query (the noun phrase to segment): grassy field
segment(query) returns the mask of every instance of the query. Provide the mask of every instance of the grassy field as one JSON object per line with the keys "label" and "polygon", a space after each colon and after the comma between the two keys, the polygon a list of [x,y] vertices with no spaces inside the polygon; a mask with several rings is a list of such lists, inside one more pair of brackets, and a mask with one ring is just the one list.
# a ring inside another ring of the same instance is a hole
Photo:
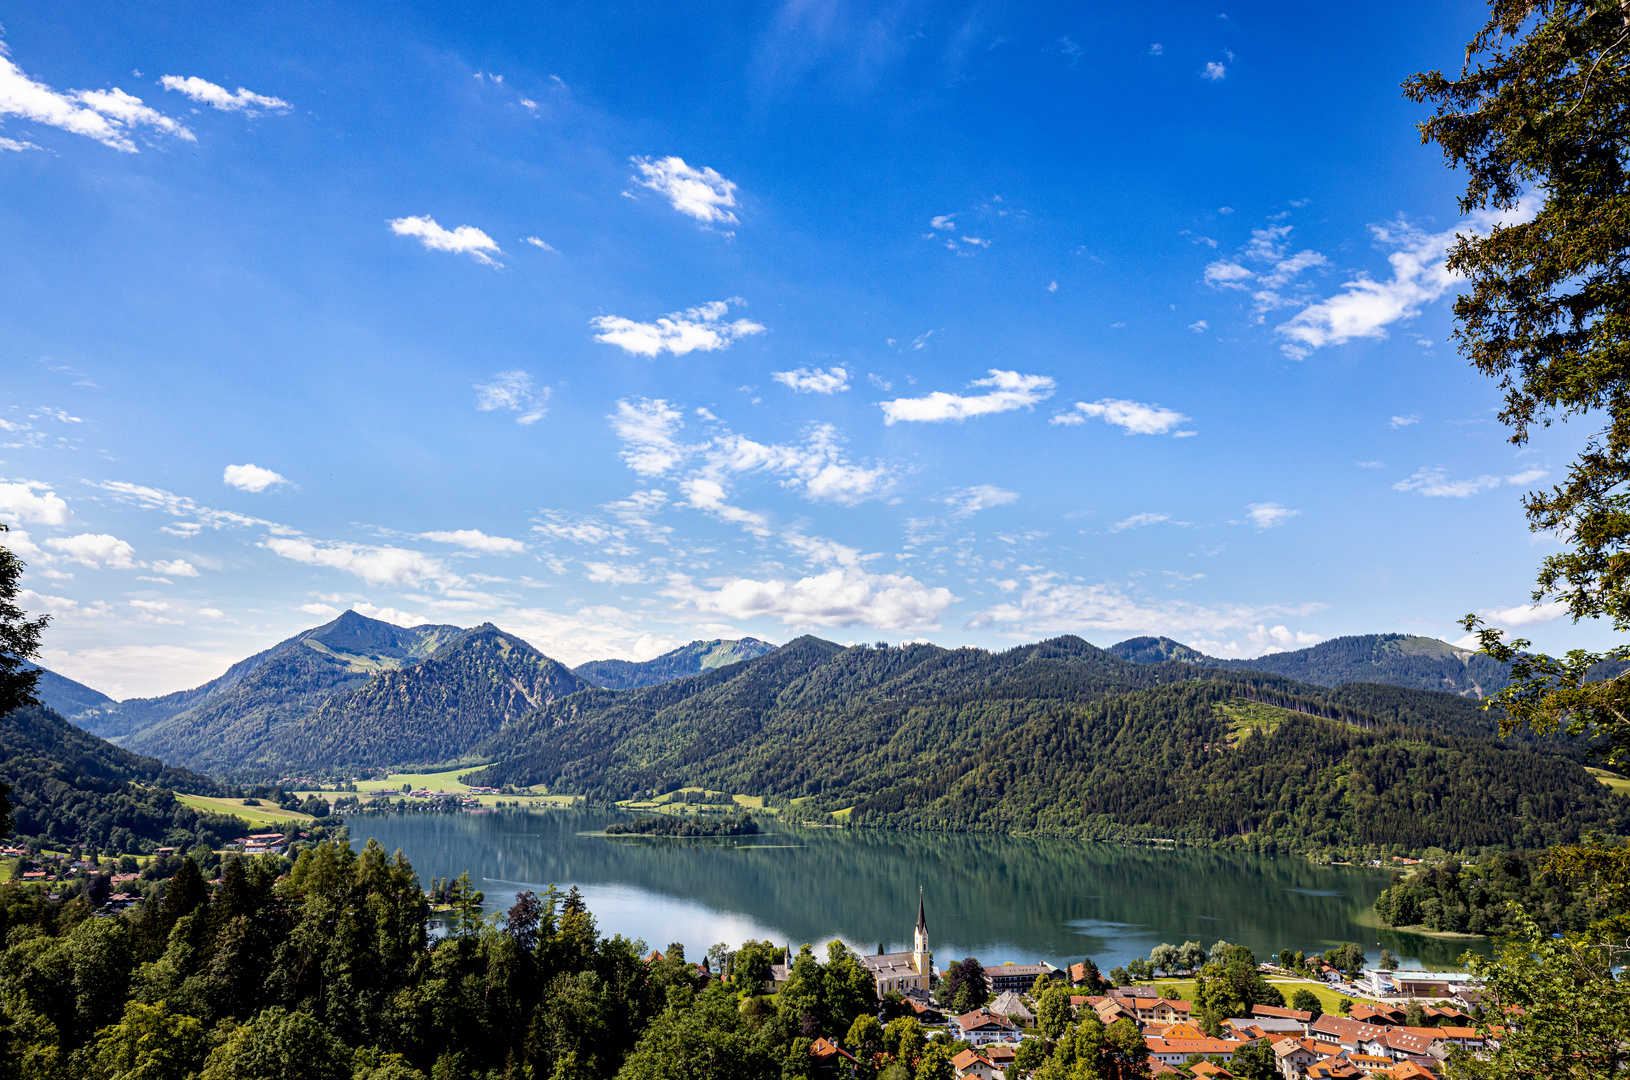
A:
{"label": "grassy field", "polygon": [[[378,792],[401,793],[404,783],[416,790],[422,789],[466,796],[471,792],[469,786],[459,782],[458,777],[472,771],[480,766],[467,766],[435,773],[392,773],[381,779],[357,781],[359,799]],[[518,802],[530,806],[570,806],[579,800],[573,796],[526,793],[514,795],[474,795],[480,805],[490,807],[499,802],[510,803]],[[317,794],[332,800],[338,792],[294,792],[302,799],[311,794]]]}
{"label": "grassy field", "polygon": [[1620,794],[1630,794],[1630,779],[1595,767],[1586,767],[1588,772],[1614,791]]}
{"label": "grassy field", "polygon": [[309,822],[313,819],[305,813],[286,811],[272,805],[244,806],[242,799],[217,798],[194,795],[178,794],[177,799],[184,804],[200,810],[240,817],[255,826],[270,826],[280,828],[292,820]]}
{"label": "grassy field", "polygon": [[1290,715],[1286,710],[1249,701],[1236,701],[1219,705],[1218,709],[1230,720],[1229,744],[1234,745],[1255,732],[1270,734]]}

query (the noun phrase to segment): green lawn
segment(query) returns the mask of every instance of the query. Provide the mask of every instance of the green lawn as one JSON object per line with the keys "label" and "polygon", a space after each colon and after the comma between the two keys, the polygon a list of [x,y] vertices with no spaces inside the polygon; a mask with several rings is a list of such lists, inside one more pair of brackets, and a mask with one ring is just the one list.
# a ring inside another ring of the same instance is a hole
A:
{"label": "green lawn", "polygon": [[[404,783],[416,790],[422,789],[466,796],[471,792],[469,786],[459,782],[458,777],[474,771],[480,766],[468,766],[434,773],[392,773],[383,778],[357,781],[359,799],[373,793],[388,792],[400,794]],[[516,802],[529,806],[569,806],[579,801],[576,796],[523,793],[515,795],[474,795],[480,805],[490,807],[499,802],[511,803]],[[331,801],[343,793],[329,792],[296,792],[297,797],[303,798],[310,794],[317,794]]]}
{"label": "green lawn", "polygon": [[[1338,1015],[1341,998],[1347,996],[1327,986],[1299,980],[1269,978],[1268,982],[1279,990],[1288,1004],[1298,989],[1308,989],[1319,999],[1323,1011]],[[1183,1000],[1192,1001],[1196,998],[1196,980],[1156,979],[1151,985],[1164,988],[1175,988]],[[1363,999],[1354,997],[1355,1001]]]}
{"label": "green lawn", "polygon": [[270,826],[280,828],[292,820],[308,822],[314,820],[307,814],[282,810],[274,805],[244,806],[242,799],[217,798],[183,794],[178,794],[177,799],[184,804],[200,810],[240,817],[254,826]]}

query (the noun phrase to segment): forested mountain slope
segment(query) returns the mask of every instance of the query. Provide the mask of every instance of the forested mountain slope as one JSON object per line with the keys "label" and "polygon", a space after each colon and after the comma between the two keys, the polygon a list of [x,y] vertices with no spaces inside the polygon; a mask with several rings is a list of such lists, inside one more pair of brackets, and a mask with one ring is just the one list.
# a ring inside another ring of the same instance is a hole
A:
{"label": "forested mountain slope", "polygon": [[1134,662],[1145,663],[1175,660],[1236,671],[1259,671],[1332,688],[1350,682],[1365,682],[1483,697],[1504,688],[1509,681],[1506,666],[1489,657],[1433,638],[1395,634],[1371,634],[1336,638],[1305,649],[1267,655],[1248,660],[1227,660],[1211,657],[1169,638],[1132,638],[1109,647],[1109,651]]}
{"label": "forested mountain slope", "polygon": [[10,786],[15,835],[54,844],[88,842],[117,851],[134,851],[145,841],[148,847],[166,843],[188,846],[199,840],[213,845],[239,833],[245,824],[237,819],[199,813],[176,802],[175,791],[215,796],[233,794],[211,779],[125,750],[74,726],[50,709],[30,705],[0,717],[0,782]]}
{"label": "forested mountain slope", "polygon": [[751,637],[738,639],[697,640],[648,661],[638,662],[619,660],[590,661],[572,669],[573,673],[590,685],[610,689],[629,689],[696,675],[709,670],[755,658],[775,649],[776,645]]}
{"label": "forested mountain slope", "polygon": [[34,691],[39,703],[65,717],[71,716],[116,705],[117,701],[103,693],[24,659],[22,663],[24,670],[36,670],[40,672]]}
{"label": "forested mountain slope", "polygon": [[237,770],[273,769],[286,764],[337,766],[426,764],[455,759],[498,732],[502,726],[585,686],[571,671],[522,640],[486,623],[457,637],[421,663],[375,676],[348,694],[329,698],[310,716],[280,728],[261,748],[232,762]]}
{"label": "forested mountain slope", "polygon": [[1627,804],[1564,757],[1402,726],[1415,719],[1409,699],[1420,697],[1424,722],[1454,727],[1441,695],[1389,689],[1389,717],[1334,700],[1324,689],[1268,675],[1209,669],[1185,662],[1130,663],[1072,636],[999,653],[923,645],[848,649],[806,636],[754,661],[682,681],[621,693],[591,690],[560,700],[502,731],[478,751],[500,760],[476,774],[477,782],[535,784],[609,800],[689,784],[797,801],[795,812],[809,817],[843,810],[854,824],[1236,843],[1267,850],[1535,846],[1571,836],[1583,827],[1624,830]]}
{"label": "forested mountain slope", "polygon": [[[186,741],[195,732],[238,723],[267,724],[305,711],[337,689],[359,684],[377,672],[392,670],[422,660],[464,629],[455,626],[433,625],[404,628],[347,611],[327,624],[308,630],[233,665],[225,674],[198,687],[155,698],[132,699],[68,715],[77,724],[104,737],[125,739],[131,747],[176,761],[185,761]],[[167,730],[160,726],[178,718],[182,722]]]}
{"label": "forested mountain slope", "polygon": [[348,612],[329,625],[284,644],[228,689],[126,739],[124,745],[199,769],[239,775],[266,775],[291,770],[322,770],[338,765],[427,763],[458,756],[497,730],[507,717],[516,717],[582,685],[568,669],[489,624],[468,631],[452,627],[402,629]]}

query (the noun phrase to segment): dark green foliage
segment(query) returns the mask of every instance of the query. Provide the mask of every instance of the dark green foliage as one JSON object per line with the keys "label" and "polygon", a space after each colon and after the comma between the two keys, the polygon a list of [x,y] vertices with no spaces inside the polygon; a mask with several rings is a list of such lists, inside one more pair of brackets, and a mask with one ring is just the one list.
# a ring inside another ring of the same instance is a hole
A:
{"label": "dark green foliage", "polygon": [[[1585,828],[1623,832],[1627,806],[1572,760],[1401,725],[1416,719],[1447,728],[1464,719],[1450,698],[1398,688],[1385,696],[1394,724],[1314,687],[1268,675],[1214,670],[1184,663],[1131,664],[1071,637],[997,653],[919,645],[886,650],[846,649],[805,637],[753,662],[660,686],[625,692],[586,691],[558,701],[508,729],[485,749],[502,760],[470,778],[485,784],[538,784],[607,801],[685,785],[771,796],[793,815],[814,819],[849,807],[851,825],[1034,833],[1118,840],[1162,838],[1276,851],[1402,852],[1423,849],[1536,848],[1575,837]],[[1228,712],[1246,701],[1284,707],[1274,729],[1240,737]]]}
{"label": "dark green foliage", "polygon": [[1504,851],[1464,863],[1451,859],[1429,866],[1423,865],[1407,876],[1395,874],[1391,885],[1375,900],[1374,909],[1384,924],[1391,926],[1420,926],[1431,931],[1504,936],[1521,932],[1524,918],[1534,921],[1546,932],[1583,932],[1594,921],[1619,912],[1598,907],[1588,890],[1577,890],[1565,878],[1549,871],[1541,855]]}
{"label": "dark green foliage", "polygon": [[70,719],[82,713],[109,707],[118,704],[113,699],[98,691],[47,669],[28,663],[26,667],[39,673],[34,692],[40,704]]}
{"label": "dark green foliage", "polygon": [[198,812],[176,801],[174,791],[220,796],[236,793],[211,779],[131,752],[81,730],[46,708],[24,707],[0,717],[0,782],[10,785],[15,806],[14,835],[41,843],[62,846],[91,844],[115,852],[145,852],[162,845],[188,847],[201,842],[214,847],[247,831],[246,823],[236,818]]}
{"label": "dark green foliage", "polygon": [[589,685],[607,689],[627,689],[658,684],[758,657],[775,649],[774,644],[750,637],[738,639],[698,640],[642,663],[620,660],[591,661],[572,669],[572,673]]}
{"label": "dark green foliage", "polygon": [[681,817],[673,815],[659,815],[608,825],[604,830],[607,835],[642,835],[672,837],[710,837],[758,834],[759,827],[750,814],[740,813],[717,817]]}

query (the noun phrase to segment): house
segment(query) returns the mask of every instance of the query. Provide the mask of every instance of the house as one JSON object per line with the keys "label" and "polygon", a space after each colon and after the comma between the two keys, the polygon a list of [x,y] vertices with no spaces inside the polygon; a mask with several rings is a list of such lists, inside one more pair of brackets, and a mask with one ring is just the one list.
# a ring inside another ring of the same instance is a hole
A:
{"label": "house", "polygon": [[1358,1052],[1364,1042],[1383,1036],[1387,1029],[1336,1015],[1324,1014],[1310,1026],[1309,1035],[1339,1044],[1342,1049]]}
{"label": "house", "polygon": [[1406,1018],[1404,1009],[1384,1002],[1355,1002],[1349,1012],[1350,1018],[1363,1022],[1381,1025],[1403,1025]]}
{"label": "house", "polygon": [[1405,1027],[1400,1029],[1409,1033],[1429,1038],[1446,1046],[1456,1046],[1473,1051],[1483,1049],[1486,1044],[1485,1039],[1475,1026],[1446,1025],[1437,1027]]}
{"label": "house", "polygon": [[913,989],[905,994],[902,1000],[902,1004],[911,1010],[912,1014],[921,1022],[925,1024],[942,1024],[945,1019],[943,1012],[927,998],[923,992]]}
{"label": "house", "polygon": [[1078,986],[1087,981],[1089,975],[1096,971],[1095,966],[1090,968],[1086,962],[1071,964],[1067,970],[1068,980],[1072,986]]}
{"label": "house", "polygon": [[1065,972],[1051,964],[1043,962],[1036,964],[1021,964],[1005,963],[999,966],[984,969],[992,993],[1008,992],[1021,993],[1028,991],[1039,976],[1053,980],[1064,981]]}
{"label": "house", "polygon": [[1224,1066],[1208,1061],[1202,1061],[1189,1068],[1191,1075],[1204,1080],[1235,1080],[1235,1074]]}
{"label": "house", "polygon": [[1358,1053],[1346,1054],[1346,1058],[1361,1069],[1371,1073],[1384,1073],[1392,1067],[1393,1063],[1390,1058],[1380,1057]]}
{"label": "house", "polygon": [[951,1061],[957,1077],[972,1077],[978,1080],[1000,1080],[1000,1072],[989,1059],[972,1049],[959,1052]]}
{"label": "house", "polygon": [[983,1049],[983,1056],[999,1071],[1005,1072],[1013,1063],[1016,1057],[1016,1047],[1006,1044],[990,1044]]}
{"label": "house", "polygon": [[1152,1012],[1156,1020],[1172,1022],[1189,1020],[1192,1016],[1193,1003],[1189,1001],[1158,999]]}
{"label": "house", "polygon": [[816,1076],[822,1075],[852,1078],[858,1061],[855,1057],[836,1043],[824,1037],[818,1037],[812,1043],[809,1050]]}
{"label": "house", "polygon": [[1392,1080],[1436,1080],[1435,1074],[1420,1064],[1412,1062],[1403,1062],[1394,1065],[1391,1069],[1384,1073],[1378,1073],[1377,1076],[1385,1076]]}
{"label": "house", "polygon": [[1158,1037],[1168,1039],[1194,1039],[1206,1037],[1200,1029],[1188,1021],[1181,1021],[1176,1023],[1150,1022],[1144,1026],[1143,1032],[1146,1037]]}
{"label": "house", "polygon": [[1009,1018],[1021,1027],[1033,1025],[1035,1018],[1033,1013],[1026,1007],[1018,994],[1012,991],[1004,991],[988,1004],[991,1011]]}
{"label": "house", "polygon": [[913,948],[911,952],[859,956],[874,978],[879,998],[892,991],[906,993],[913,989],[927,992],[933,990],[934,976],[933,956],[929,945],[923,898],[920,894],[918,916],[913,936]]}
{"label": "house", "polygon": [[1365,1039],[1359,1049],[1366,1054],[1388,1057],[1394,1061],[1400,1061],[1412,1058],[1422,1058],[1432,1055],[1434,1044],[1439,1042],[1434,1036],[1418,1034],[1423,1029],[1385,1028],[1379,1034]]}
{"label": "house", "polygon": [[1299,1037],[1307,1034],[1307,1026],[1293,1019],[1259,1016],[1242,1018],[1229,1018],[1223,1022],[1226,1027],[1241,1031],[1251,1030],[1257,1032],[1254,1038],[1267,1037],[1274,1041],[1287,1037]]}
{"label": "house", "polygon": [[1004,1041],[1018,1037],[1018,1028],[1004,1016],[994,1013],[989,1008],[983,1007],[957,1017],[950,1022],[949,1026],[952,1037],[976,1046],[991,1042]]}
{"label": "house", "polygon": [[1204,1056],[1217,1055],[1226,1063],[1232,1060],[1233,1054],[1246,1044],[1240,1042],[1204,1037],[1197,1039],[1172,1039],[1146,1036],[1144,1041],[1151,1058],[1169,1065],[1182,1065],[1191,1055],[1198,1054]]}
{"label": "house", "polygon": [[1313,1014],[1309,1011],[1263,1005],[1252,1005],[1248,1011],[1251,1016],[1257,1018],[1265,1017],[1270,1018],[1295,1020],[1305,1026],[1312,1024]]}
{"label": "house", "polygon": [[1310,1065],[1304,1075],[1310,1080],[1358,1080],[1365,1075],[1363,1071],[1344,1057],[1335,1055]]}
{"label": "house", "polygon": [[1287,1038],[1272,1044],[1277,1070],[1287,1080],[1296,1080],[1306,1075],[1306,1070],[1315,1063],[1339,1053],[1342,1048],[1338,1045],[1309,1038]]}

